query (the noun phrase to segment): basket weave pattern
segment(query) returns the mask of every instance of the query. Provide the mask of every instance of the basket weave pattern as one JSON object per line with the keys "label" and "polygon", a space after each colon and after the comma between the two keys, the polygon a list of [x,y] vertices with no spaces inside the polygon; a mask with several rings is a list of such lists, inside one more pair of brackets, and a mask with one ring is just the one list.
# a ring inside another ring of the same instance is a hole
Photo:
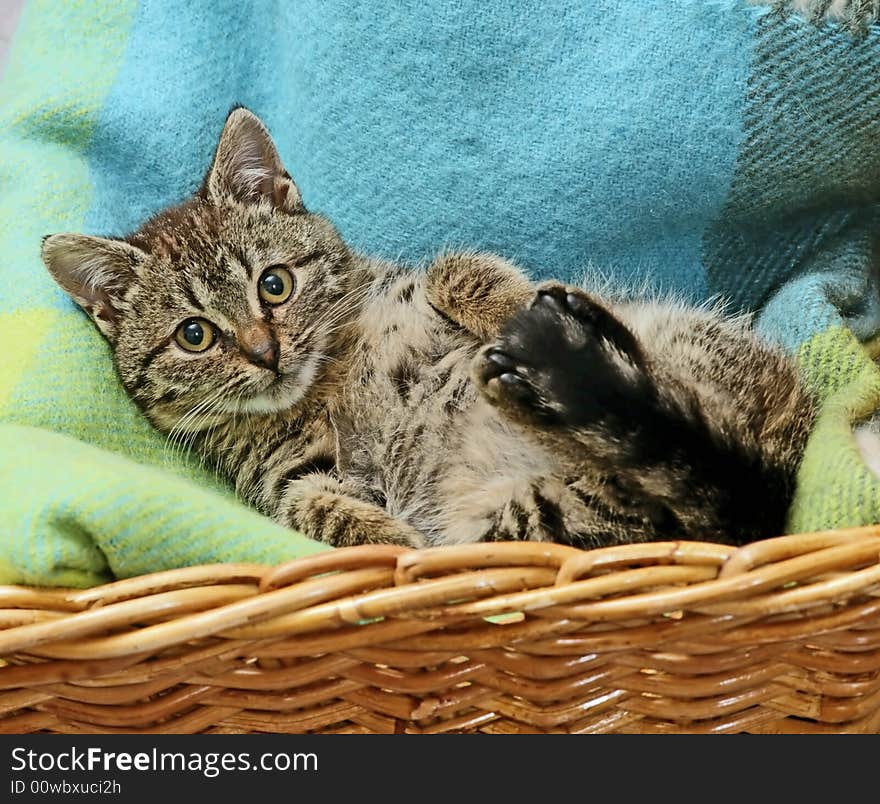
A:
{"label": "basket weave pattern", "polygon": [[782,537],[739,548],[700,542],[651,543],[583,551],[557,544],[493,543],[411,551],[389,546],[351,547],[273,567],[241,564],[193,567],[126,580],[85,591],[0,586],[0,732],[112,733],[117,732],[553,732],[880,732],[880,526]]}

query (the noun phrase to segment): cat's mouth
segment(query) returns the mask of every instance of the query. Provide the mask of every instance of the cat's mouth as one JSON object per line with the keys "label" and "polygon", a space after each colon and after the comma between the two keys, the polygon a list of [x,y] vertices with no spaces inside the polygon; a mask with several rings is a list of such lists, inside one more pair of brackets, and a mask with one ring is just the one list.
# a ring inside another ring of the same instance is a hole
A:
{"label": "cat's mouth", "polygon": [[254,395],[237,401],[235,406],[238,413],[265,414],[288,410],[300,402],[310,387],[314,379],[317,362],[313,355],[309,355],[290,371],[278,375]]}

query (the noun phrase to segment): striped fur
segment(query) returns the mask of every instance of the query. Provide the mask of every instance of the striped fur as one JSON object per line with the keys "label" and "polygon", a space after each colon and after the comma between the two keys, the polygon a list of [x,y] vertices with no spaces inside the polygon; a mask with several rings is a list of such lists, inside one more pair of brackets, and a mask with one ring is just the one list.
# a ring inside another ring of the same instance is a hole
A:
{"label": "striped fur", "polygon": [[[718,313],[648,300],[615,300],[552,284],[536,289],[517,268],[491,254],[450,254],[439,257],[422,273],[365,257],[350,250],[327,220],[306,210],[263,125],[245,109],[231,112],[203,187],[191,200],[161,213],[124,240],[60,234],[45,240],[42,255],[52,275],[91,316],[111,343],[121,383],[146,415],[174,444],[197,450],[233,482],[240,497],[273,518],[334,546],[378,542],[418,546],[503,538],[564,541],[587,545],[671,537],[743,541],[780,532],[813,412],[790,363],[754,337],[742,320],[725,320]],[[274,305],[259,296],[262,272],[281,264],[295,277],[295,288],[288,299]],[[175,336],[183,321],[205,321],[215,338],[204,352],[186,351]],[[266,343],[278,363],[252,358],[254,342]]]}

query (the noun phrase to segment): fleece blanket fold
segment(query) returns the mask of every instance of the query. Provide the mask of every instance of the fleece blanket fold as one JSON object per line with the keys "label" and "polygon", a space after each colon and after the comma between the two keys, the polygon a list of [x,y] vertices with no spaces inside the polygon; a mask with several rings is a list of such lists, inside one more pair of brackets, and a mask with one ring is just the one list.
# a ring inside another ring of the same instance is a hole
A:
{"label": "fleece blanket fold", "polygon": [[0,89],[0,583],[85,585],[169,567],[218,561],[280,561],[323,548],[246,510],[220,481],[190,458],[168,449],[118,388],[106,346],[87,320],[53,284],[38,259],[41,236],[67,230],[116,235],[135,228],[147,215],[191,192],[202,179],[228,108],[244,103],[267,121],[308,205],[329,215],[355,248],[416,264],[443,248],[466,247],[498,251],[539,277],[577,279],[590,268],[627,283],[642,282],[698,300],[721,295],[736,309],[755,311],[760,330],[796,355],[823,405],[806,457],[789,528],[802,530],[880,521],[880,482],[860,461],[851,433],[852,421],[869,416],[880,404],[880,374],[861,344],[880,330],[876,251],[880,216],[880,32],[872,16],[857,26],[785,13],[789,4],[720,0],[602,0],[511,4],[502,0],[304,0],[298,3],[163,0],[27,1]]}

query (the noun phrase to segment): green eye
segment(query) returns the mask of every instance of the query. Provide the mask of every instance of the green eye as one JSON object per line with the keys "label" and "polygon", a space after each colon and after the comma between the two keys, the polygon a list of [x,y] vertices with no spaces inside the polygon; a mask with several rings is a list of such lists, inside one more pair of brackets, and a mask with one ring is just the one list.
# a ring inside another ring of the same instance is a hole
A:
{"label": "green eye", "polygon": [[295,280],[290,271],[284,265],[273,265],[266,269],[259,278],[258,289],[260,298],[269,304],[277,305],[286,301],[292,293],[295,287]]}
{"label": "green eye", "polygon": [[209,348],[214,340],[214,328],[206,319],[192,318],[183,322],[177,329],[175,336],[176,341],[184,350],[192,352],[202,352]]}

